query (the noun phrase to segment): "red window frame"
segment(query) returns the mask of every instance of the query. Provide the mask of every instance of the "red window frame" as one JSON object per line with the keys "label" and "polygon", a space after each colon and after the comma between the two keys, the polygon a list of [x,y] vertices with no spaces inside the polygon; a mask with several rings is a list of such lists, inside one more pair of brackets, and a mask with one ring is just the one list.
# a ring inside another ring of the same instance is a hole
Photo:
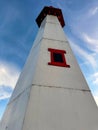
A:
{"label": "red window frame", "polygon": [[[48,62],[48,65],[58,66],[63,67],[68,67],[69,68],[71,66],[66,63],[65,55],[63,55],[67,53],[66,52],[65,50],[61,50],[57,49],[48,48],[49,53],[50,51],[50,56],[51,60],[52,61]],[[53,53],[61,54],[63,61],[64,62],[55,62],[53,55]]]}

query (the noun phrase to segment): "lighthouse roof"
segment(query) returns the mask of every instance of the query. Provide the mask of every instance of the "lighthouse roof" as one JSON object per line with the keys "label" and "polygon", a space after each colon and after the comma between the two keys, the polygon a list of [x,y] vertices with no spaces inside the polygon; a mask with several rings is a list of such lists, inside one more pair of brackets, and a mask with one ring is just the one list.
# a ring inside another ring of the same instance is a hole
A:
{"label": "lighthouse roof", "polygon": [[52,15],[57,16],[58,19],[62,27],[66,26],[65,25],[64,19],[62,13],[61,9],[52,7],[52,6],[49,7],[45,6],[42,10],[38,17],[37,17],[36,21],[38,26],[40,27],[41,24],[44,19],[47,15]]}

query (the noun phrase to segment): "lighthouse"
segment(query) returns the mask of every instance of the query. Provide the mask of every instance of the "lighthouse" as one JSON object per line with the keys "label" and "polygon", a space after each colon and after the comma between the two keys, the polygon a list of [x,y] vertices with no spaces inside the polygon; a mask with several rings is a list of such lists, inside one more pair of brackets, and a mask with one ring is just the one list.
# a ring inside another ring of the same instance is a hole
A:
{"label": "lighthouse", "polygon": [[98,130],[98,109],[93,98],[90,90],[82,73],[71,49],[67,39],[63,30],[65,24],[63,16],[61,9],[56,8],[52,7],[44,7],[39,15],[36,20],[39,28],[39,31],[24,67],[21,73],[18,81],[6,109],[0,124],[0,130]]}

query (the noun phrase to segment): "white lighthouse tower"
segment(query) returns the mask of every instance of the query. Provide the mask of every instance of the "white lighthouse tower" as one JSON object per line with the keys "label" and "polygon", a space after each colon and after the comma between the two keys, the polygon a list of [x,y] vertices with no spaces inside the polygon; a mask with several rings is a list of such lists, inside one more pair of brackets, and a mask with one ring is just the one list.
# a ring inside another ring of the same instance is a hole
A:
{"label": "white lighthouse tower", "polygon": [[1,122],[0,126],[0,130],[98,130],[98,109],[91,94],[90,90],[87,84],[79,67],[68,42],[66,38],[62,28],[65,24],[63,18],[61,10],[56,8],[50,7],[45,7],[40,14],[36,20],[38,25],[40,28],[37,36],[26,63],[21,74],[11,98],[9,102]]}

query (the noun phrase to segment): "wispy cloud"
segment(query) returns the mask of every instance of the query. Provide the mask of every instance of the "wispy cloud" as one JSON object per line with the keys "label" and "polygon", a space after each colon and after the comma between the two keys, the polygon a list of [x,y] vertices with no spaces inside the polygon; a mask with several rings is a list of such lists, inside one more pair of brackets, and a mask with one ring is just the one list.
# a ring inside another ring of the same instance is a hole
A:
{"label": "wispy cloud", "polygon": [[[72,12],[74,15],[70,16],[69,23],[70,29],[73,35],[74,38],[74,36],[77,37],[82,41],[84,42],[81,44],[85,44],[84,46],[90,50],[96,53],[98,53],[98,21],[97,23],[98,19],[98,3],[95,4],[94,1],[91,5],[90,3],[89,6],[85,8],[82,9],[81,12],[74,13]],[[82,43],[77,43],[80,44]]]}
{"label": "wispy cloud", "polygon": [[3,8],[1,13],[0,14],[1,21],[0,28],[0,32],[6,28],[6,26],[12,24],[12,22],[16,20],[19,16],[19,10],[14,7],[10,4],[6,4],[8,5],[4,6],[4,8]]}
{"label": "wispy cloud", "polygon": [[88,36],[87,34],[83,34],[86,41],[92,44],[94,43],[98,43],[98,39],[94,39]]}
{"label": "wispy cloud", "polygon": [[20,72],[14,65],[10,65],[6,63],[0,63],[0,85],[9,86],[11,86],[13,89],[15,85],[18,78]]}
{"label": "wispy cloud", "polygon": [[88,53],[88,52],[84,50],[79,46],[78,45],[73,43],[74,42],[70,42],[72,47],[76,54],[77,55],[85,62],[92,65],[93,68],[97,66],[96,60],[95,59],[93,55],[89,54]]}
{"label": "wispy cloud", "polygon": [[94,6],[96,7],[91,8],[89,12],[89,15],[96,15],[94,14],[98,13],[98,6]]}
{"label": "wispy cloud", "polygon": [[16,82],[18,79],[20,72],[20,70],[16,67],[14,65],[2,62],[0,62],[0,99],[2,99],[9,98],[13,89],[15,86]]}
{"label": "wispy cloud", "polygon": [[[92,73],[91,77],[93,80],[93,84],[98,85],[98,72],[97,72],[93,74]],[[97,92],[97,94],[98,94],[98,93]]]}
{"label": "wispy cloud", "polygon": [[85,33],[82,34],[83,39],[89,46],[88,47],[92,50],[96,52],[98,52],[98,39],[93,38],[89,36]]}
{"label": "wispy cloud", "polygon": [[[4,86],[0,86],[0,100],[6,99],[10,97],[12,92],[12,89],[10,87]],[[10,90],[10,91],[9,92],[9,90]]]}
{"label": "wispy cloud", "polygon": [[[89,71],[88,74],[89,72],[88,76],[90,77],[85,77],[88,82],[90,88],[93,94],[96,104],[98,105],[98,87],[97,89],[98,83],[98,73],[97,69],[94,69],[93,71],[93,68],[96,68],[97,67],[97,63],[96,60],[93,55],[89,54],[88,53],[88,52],[84,50],[78,45],[72,42],[70,42],[73,49],[76,54],[77,55],[81,58],[84,64],[82,64],[83,69],[85,65],[85,63],[88,68],[91,67],[92,68],[92,73],[93,72],[95,73],[91,74],[90,73]],[[90,83],[92,84],[89,84]]]}

